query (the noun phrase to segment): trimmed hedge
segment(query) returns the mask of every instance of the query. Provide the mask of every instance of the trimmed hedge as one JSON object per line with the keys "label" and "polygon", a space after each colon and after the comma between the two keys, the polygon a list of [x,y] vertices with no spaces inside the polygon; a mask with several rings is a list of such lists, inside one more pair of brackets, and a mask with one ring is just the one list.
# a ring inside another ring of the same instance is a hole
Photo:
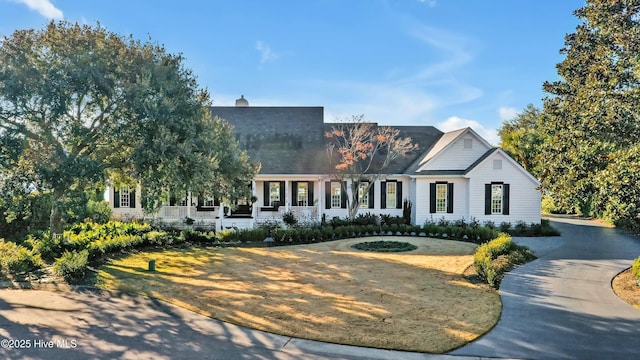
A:
{"label": "trimmed hedge", "polygon": [[498,237],[478,247],[474,255],[474,265],[477,273],[483,279],[492,287],[498,288],[504,274],[518,265],[534,260],[536,258],[527,247],[517,245],[512,240],[509,234],[501,233]]}
{"label": "trimmed hedge", "polygon": [[406,242],[388,241],[374,241],[372,242],[365,242],[359,243],[352,245],[352,248],[364,251],[377,252],[405,252],[414,250],[418,248],[417,246]]}

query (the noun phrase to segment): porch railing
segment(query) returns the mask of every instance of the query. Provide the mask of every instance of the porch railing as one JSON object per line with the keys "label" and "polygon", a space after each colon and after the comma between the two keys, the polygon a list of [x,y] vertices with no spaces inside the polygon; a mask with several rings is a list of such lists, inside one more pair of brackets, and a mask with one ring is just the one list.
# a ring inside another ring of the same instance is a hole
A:
{"label": "porch railing", "polygon": [[160,210],[156,216],[157,217],[168,219],[183,219],[188,216],[194,219],[213,219],[217,216],[217,211],[198,211],[196,207],[191,207],[189,212],[187,206],[163,206]]}

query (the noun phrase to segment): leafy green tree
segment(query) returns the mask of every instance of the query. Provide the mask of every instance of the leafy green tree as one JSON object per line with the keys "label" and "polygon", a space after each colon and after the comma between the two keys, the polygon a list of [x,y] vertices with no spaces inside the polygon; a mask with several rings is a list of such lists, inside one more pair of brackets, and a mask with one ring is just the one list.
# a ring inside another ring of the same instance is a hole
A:
{"label": "leafy green tree", "polygon": [[606,168],[614,152],[634,146],[640,139],[639,113],[640,93],[638,85],[640,78],[640,0],[588,0],[585,6],[575,11],[575,15],[582,20],[575,33],[565,36],[565,46],[560,52],[567,57],[556,66],[561,80],[544,83],[544,90],[550,94],[544,101],[544,111],[546,115],[540,159],[541,178],[543,186],[552,193],[557,204],[566,210],[592,214],[594,202],[599,190],[594,181],[597,174]]}
{"label": "leafy green tree", "polygon": [[[617,151],[612,156],[612,161],[608,164],[606,168],[597,175],[594,181],[599,190],[596,197],[595,206],[596,211],[606,220],[610,221],[617,225],[623,225],[626,227],[630,227],[637,231],[640,226],[640,187],[637,185],[640,184],[640,144],[630,148]],[[621,222],[628,222],[625,224],[621,224]]]}
{"label": "leafy green tree", "polygon": [[351,191],[347,201],[348,215],[350,219],[354,219],[360,206],[359,199],[359,192],[368,193],[370,188],[375,181],[387,175],[388,171],[394,160],[404,156],[418,148],[418,144],[413,144],[411,138],[402,138],[399,130],[387,126],[380,127],[373,123],[364,122],[364,115],[352,116],[351,121],[339,124],[324,135],[328,139],[327,148],[329,160],[334,167],[334,177],[342,180],[343,191],[349,193],[345,187],[346,182]]}
{"label": "leafy green tree", "polygon": [[[144,42],[112,33],[102,27],[75,24],[64,22],[50,22],[44,30],[19,30],[0,41],[0,135],[16,144],[12,151],[0,153],[5,181],[16,185],[14,189],[25,186],[51,194],[50,232],[59,233],[63,228],[64,205],[68,197],[96,184],[103,183],[115,174],[134,179],[141,184],[151,198],[159,194],[159,189],[187,190],[205,186],[204,182],[228,176],[224,170],[235,169],[229,176],[253,171],[242,153],[230,155],[224,153],[234,150],[231,144],[220,153],[220,147],[210,135],[227,128],[210,118],[208,92],[199,89],[194,74],[184,67],[182,55],[168,54],[163,47],[150,41]],[[229,165],[221,161],[236,161]]]}
{"label": "leafy green tree", "polygon": [[544,115],[541,110],[530,103],[526,108],[513,119],[505,121],[498,130],[498,134],[501,139],[501,148],[506,152],[528,171],[537,176],[539,171],[537,165],[540,148],[543,140],[540,127],[544,125]]}

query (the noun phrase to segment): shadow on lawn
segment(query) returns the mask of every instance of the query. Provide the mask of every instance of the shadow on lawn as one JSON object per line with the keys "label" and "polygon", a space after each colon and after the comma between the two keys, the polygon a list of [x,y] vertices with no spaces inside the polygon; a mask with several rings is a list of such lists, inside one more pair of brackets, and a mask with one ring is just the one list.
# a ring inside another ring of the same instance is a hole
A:
{"label": "shadow on lawn", "polygon": [[[307,251],[227,248],[175,250],[137,254],[125,259],[115,261],[103,267],[100,281],[110,287],[166,299],[217,319],[270,332],[291,336],[338,343],[429,352],[443,352],[459,346],[489,330],[497,322],[500,311],[500,302],[495,292],[465,280],[463,275],[432,268],[413,257],[411,263],[403,263],[398,254],[376,257],[370,253],[350,251]],[[157,259],[157,272],[146,272],[145,263],[152,258]]]}

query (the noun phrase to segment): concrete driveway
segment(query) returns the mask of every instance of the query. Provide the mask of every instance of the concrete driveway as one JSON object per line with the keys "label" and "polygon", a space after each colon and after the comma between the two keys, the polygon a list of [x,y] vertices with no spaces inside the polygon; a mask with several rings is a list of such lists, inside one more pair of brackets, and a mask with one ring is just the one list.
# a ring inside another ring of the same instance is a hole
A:
{"label": "concrete driveway", "polygon": [[632,261],[640,255],[640,239],[620,231],[600,226],[594,222],[566,217],[552,217],[553,225],[562,232],[562,239],[554,238],[513,239],[538,250],[539,259],[514,270],[504,278],[500,291],[503,304],[502,316],[497,326],[482,338],[451,353],[457,355],[530,359],[640,359],[640,310],[636,309],[619,299],[612,291],[611,281],[614,276],[631,265]]}

